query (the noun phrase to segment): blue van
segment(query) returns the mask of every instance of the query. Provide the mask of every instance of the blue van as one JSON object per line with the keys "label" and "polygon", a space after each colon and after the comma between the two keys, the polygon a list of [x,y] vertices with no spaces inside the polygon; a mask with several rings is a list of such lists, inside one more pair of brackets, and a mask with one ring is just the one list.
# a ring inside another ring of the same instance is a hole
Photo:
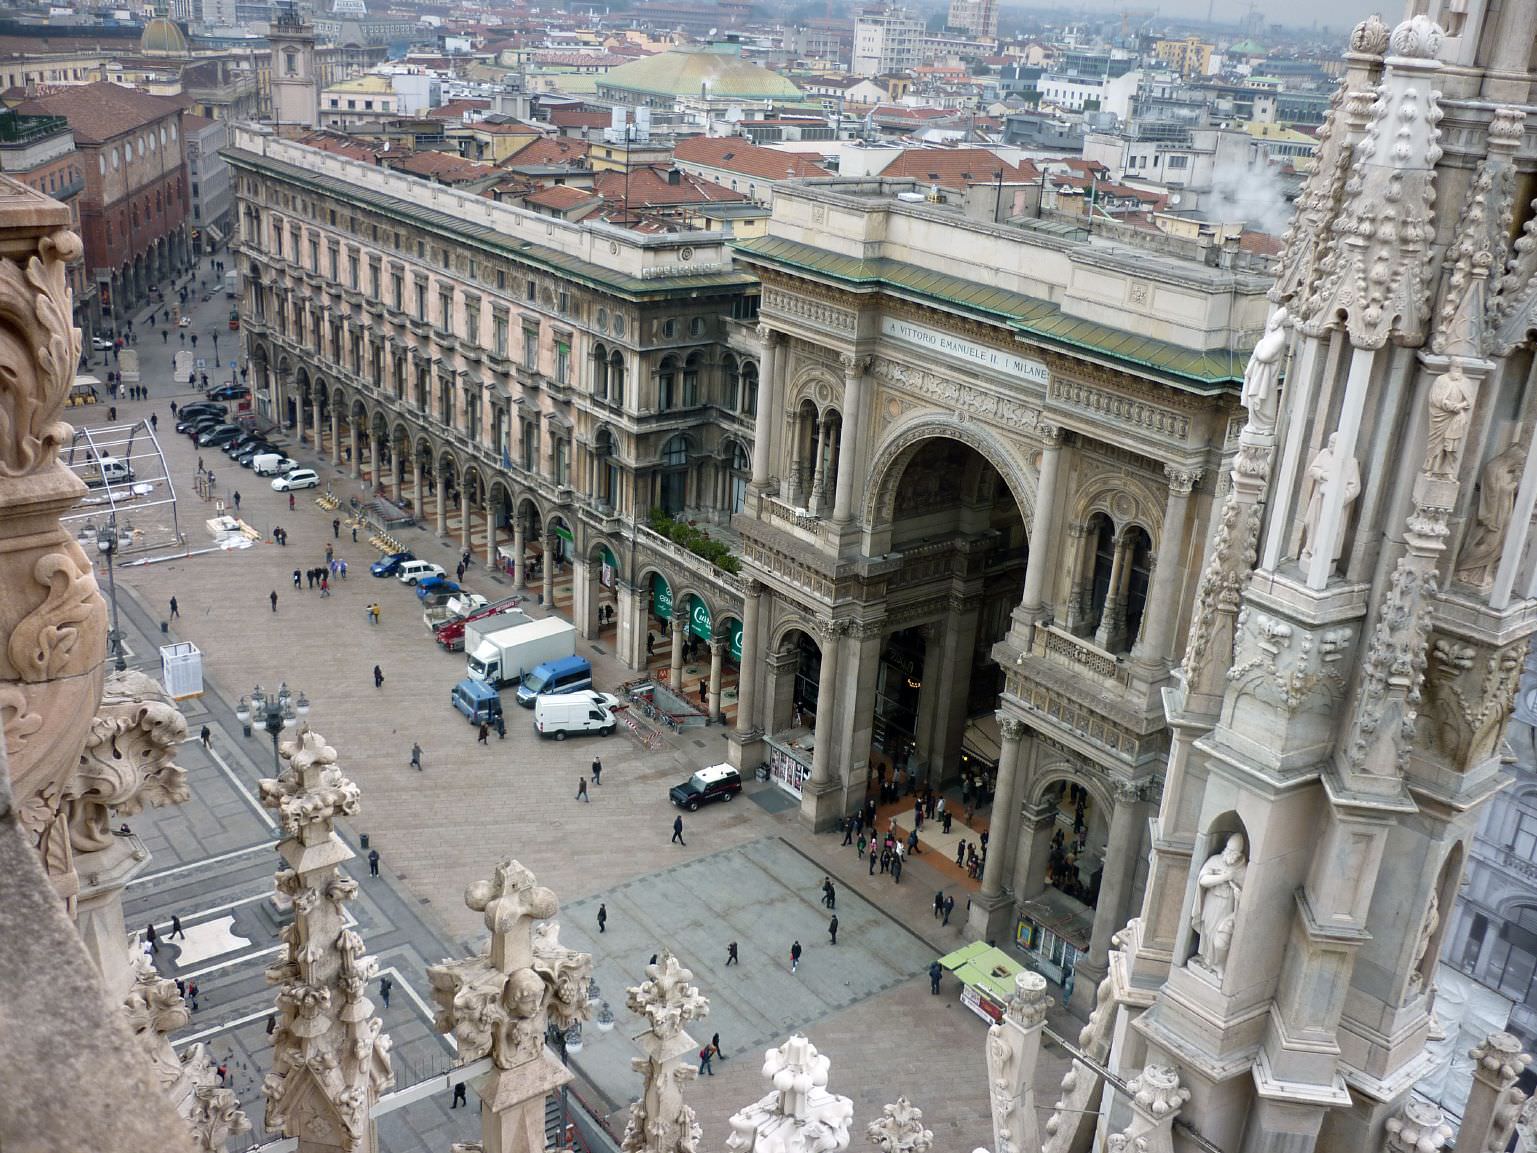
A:
{"label": "blue van", "polygon": [[527,673],[517,687],[516,696],[517,702],[524,707],[533,708],[537,696],[565,694],[592,688],[591,666],[586,658],[574,655],[539,664]]}
{"label": "blue van", "polygon": [[465,678],[455,685],[451,694],[451,703],[473,724],[492,724],[503,713],[499,694],[495,688],[484,682],[471,678]]}

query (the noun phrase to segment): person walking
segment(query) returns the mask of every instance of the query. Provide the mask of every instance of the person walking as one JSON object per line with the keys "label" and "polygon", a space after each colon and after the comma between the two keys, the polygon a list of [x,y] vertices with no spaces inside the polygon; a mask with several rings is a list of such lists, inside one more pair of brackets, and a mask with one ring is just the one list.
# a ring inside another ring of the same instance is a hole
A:
{"label": "person walking", "polygon": [[270,594],[271,611],[275,614],[277,612],[278,594],[274,589]]}
{"label": "person walking", "polygon": [[899,851],[893,858],[891,865],[891,874],[893,882],[899,884],[903,863],[902,855]]}
{"label": "person walking", "polygon": [[357,544],[357,528],[355,524],[351,527],[352,538],[352,542]]}
{"label": "person walking", "polygon": [[339,539],[340,522],[339,518],[333,518],[332,524],[333,532],[333,539]]}
{"label": "person walking", "polygon": [[295,494],[289,491],[288,498],[288,506],[290,511],[294,511],[296,506],[295,503]]}
{"label": "person walking", "polygon": [[170,619],[179,619],[179,607],[177,599],[174,595],[169,599]]}
{"label": "person walking", "polygon": [[384,975],[380,982],[380,993],[383,1006],[387,1008],[389,1004],[393,983],[390,977]]}
{"label": "person walking", "polygon": [[597,914],[597,922],[600,934],[606,932],[606,923],[607,919],[606,904],[601,903]]}
{"label": "person walking", "polygon": [[152,413],[150,418],[150,422],[152,430],[156,430],[158,426],[158,414]]}
{"label": "person walking", "polygon": [[488,743],[489,727],[485,722],[481,722],[479,726],[478,734],[477,743],[484,745]]}
{"label": "person walking", "polygon": [[498,713],[495,718],[495,725],[499,739],[504,741],[506,733],[506,723],[503,714]]}
{"label": "person walking", "polygon": [[942,926],[948,926],[949,920],[955,906],[955,899],[953,895],[947,895],[944,904]]}
{"label": "person walking", "polygon": [[841,822],[844,829],[844,838],[840,845],[847,846],[853,843],[854,831],[854,823],[850,820],[846,818]]}
{"label": "person walking", "polygon": [[928,971],[931,987],[931,995],[938,995],[940,992],[940,986],[943,969],[937,959],[930,964]]}
{"label": "person walking", "polygon": [[828,925],[828,931],[830,939],[830,943],[835,946],[837,943],[837,934],[839,923],[838,917],[834,914],[831,918]]}
{"label": "person walking", "polygon": [[878,859],[873,840],[869,849],[869,863],[868,876],[875,876]]}
{"label": "person walking", "polygon": [[467,1108],[466,1091],[466,1083],[461,1081],[454,1085],[451,1108],[457,1108],[462,1105]]}
{"label": "person walking", "polygon": [[728,944],[728,952],[727,959],[725,963],[727,967],[734,964],[739,964],[738,945],[737,941],[733,941]]}
{"label": "person walking", "polygon": [[419,743],[413,743],[410,764],[411,767],[423,772],[422,755],[422,750]]}
{"label": "person walking", "polygon": [[158,953],[158,941],[156,931],[153,923],[147,924],[145,938],[150,948],[151,953]]}
{"label": "person walking", "polygon": [[861,832],[856,842],[857,852],[858,857],[862,860],[864,858],[867,842],[863,833]]}
{"label": "person walking", "polygon": [[798,971],[798,966],[802,951],[802,947],[797,938],[793,943],[790,950],[791,966],[791,970],[792,974]]}
{"label": "person walking", "polygon": [[198,1008],[198,986],[196,980],[189,980],[187,984],[187,991],[186,996],[190,1004],[190,1008],[195,1012]]}
{"label": "person walking", "polygon": [[680,815],[675,818],[673,825],[672,842],[686,847],[686,843],[683,839],[683,819]]}
{"label": "person walking", "polygon": [[329,587],[329,574],[322,574],[320,581],[321,598],[327,598],[330,596]]}
{"label": "person walking", "polygon": [[935,919],[941,918],[944,906],[944,892],[941,890],[936,892],[933,903],[933,914]]}
{"label": "person walking", "polygon": [[211,749],[211,729],[206,723],[201,727],[200,738],[202,744],[205,749]]}
{"label": "person walking", "polygon": [[368,863],[371,877],[379,877],[379,866],[380,854],[376,848],[371,848],[368,857]]}
{"label": "person walking", "polygon": [[167,936],[167,940],[178,938],[185,940],[185,934],[178,915],[173,914],[171,920],[171,931]]}
{"label": "person walking", "polygon": [[713,1077],[713,1069],[711,1065],[714,1054],[713,1046],[708,1044],[699,1051],[700,1062],[699,1075],[703,1075],[707,1074]]}
{"label": "person walking", "polygon": [[269,1037],[275,1032],[277,1021],[277,1016],[275,1012],[268,1015],[266,1025],[266,1033]]}
{"label": "person walking", "polygon": [[588,790],[588,782],[586,777],[580,777],[579,782],[578,791],[575,798],[576,800],[583,801],[590,803],[590,798]]}
{"label": "person walking", "polygon": [[822,903],[825,907],[832,908],[830,903],[831,897],[832,884],[828,876],[824,875],[823,881],[821,886],[822,894]]}
{"label": "person walking", "polygon": [[602,768],[600,757],[594,757],[591,768],[591,776],[593,785],[600,785]]}
{"label": "person walking", "polygon": [[241,503],[241,496],[238,490],[237,490],[232,493],[232,502],[237,513],[239,512]]}
{"label": "person walking", "polygon": [[[296,568],[293,570],[292,577],[293,586],[296,590],[300,588],[302,578],[300,570]],[[313,581],[311,578],[310,587],[313,587]]]}
{"label": "person walking", "polygon": [[724,1061],[726,1059],[720,1047],[720,1036],[718,1032],[713,1034],[711,1041],[711,1047],[714,1051],[715,1056]]}

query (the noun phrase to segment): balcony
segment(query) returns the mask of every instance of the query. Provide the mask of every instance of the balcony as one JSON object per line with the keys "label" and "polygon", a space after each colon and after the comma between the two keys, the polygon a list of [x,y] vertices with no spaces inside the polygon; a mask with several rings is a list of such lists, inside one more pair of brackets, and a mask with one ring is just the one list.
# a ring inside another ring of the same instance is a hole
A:
{"label": "balcony", "polygon": [[1126,666],[1114,655],[1091,642],[1055,625],[1039,623],[1035,627],[1032,650],[1035,655],[1049,657],[1066,663],[1109,686],[1129,686],[1131,682]]}
{"label": "balcony", "polygon": [[771,521],[775,522],[778,526],[786,528],[815,540],[820,540],[824,534],[824,523],[821,517],[804,509],[794,507],[782,501],[766,496],[761,503],[761,507]]}

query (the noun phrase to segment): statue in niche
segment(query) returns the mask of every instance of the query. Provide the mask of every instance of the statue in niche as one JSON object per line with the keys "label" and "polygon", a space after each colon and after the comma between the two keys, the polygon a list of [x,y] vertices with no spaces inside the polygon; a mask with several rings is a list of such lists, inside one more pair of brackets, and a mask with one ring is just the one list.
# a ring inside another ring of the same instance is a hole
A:
{"label": "statue in niche", "polygon": [[1423,471],[1430,476],[1455,479],[1471,419],[1472,401],[1466,388],[1467,380],[1460,365],[1454,363],[1448,372],[1437,377],[1431,387],[1428,400],[1430,411]]}
{"label": "statue in niche", "polygon": [[[1329,493],[1339,433],[1332,433],[1325,447],[1316,454],[1308,466],[1307,475],[1310,485],[1310,495],[1304,518],[1304,528],[1299,559],[1305,569],[1311,562],[1325,500]],[[1344,492],[1340,515],[1329,553],[1331,562],[1338,560],[1343,549],[1349,507],[1360,494],[1361,484],[1358,464],[1353,457],[1347,457],[1343,474]]]}
{"label": "statue in niche", "polygon": [[1198,875],[1196,897],[1191,917],[1191,925],[1199,934],[1197,950],[1188,963],[1221,978],[1224,972],[1240,905],[1247,868],[1246,843],[1242,834],[1233,834],[1228,837],[1223,849],[1206,860]]}
{"label": "statue in niche", "polygon": [[1410,988],[1416,990],[1422,987],[1425,980],[1424,961],[1440,922],[1439,905],[1439,893],[1432,889],[1426,914],[1420,930],[1410,977]]}
{"label": "statue in niche", "polygon": [[1489,460],[1481,472],[1474,527],[1468,536],[1459,556],[1455,572],[1456,579],[1477,587],[1489,587],[1493,582],[1514,508],[1527,451],[1518,434],[1507,448]]}
{"label": "statue in niche", "polygon": [[1268,427],[1274,424],[1276,389],[1282,358],[1286,348],[1289,317],[1286,308],[1277,308],[1267,322],[1266,331],[1252,352],[1245,372],[1241,394],[1241,402],[1248,411],[1252,422]]}

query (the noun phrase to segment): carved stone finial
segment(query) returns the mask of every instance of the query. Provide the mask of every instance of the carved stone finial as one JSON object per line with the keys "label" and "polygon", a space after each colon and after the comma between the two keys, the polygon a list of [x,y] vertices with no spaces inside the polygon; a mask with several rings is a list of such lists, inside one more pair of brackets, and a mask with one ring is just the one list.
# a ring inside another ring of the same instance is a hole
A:
{"label": "carved stone finial", "polygon": [[1138,1108],[1157,1118],[1162,1118],[1178,1110],[1191,1096],[1190,1091],[1181,1085],[1178,1070],[1170,1066],[1151,1064],[1144,1068],[1141,1074],[1130,1082],[1128,1087]]}
{"label": "carved stone finial", "polygon": [[710,1004],[690,982],[693,974],[664,948],[657,962],[647,966],[647,980],[627,990],[628,1009],[647,1019],[648,1029],[636,1040],[644,1054],[631,1062],[644,1078],[643,1094],[632,1107],[621,1146],[625,1153],[694,1153],[702,1136],[693,1111],[682,1099],[681,1085],[698,1074],[695,1067],[682,1061],[693,1056],[693,1041],[683,1028],[687,1022],[707,1016]]}
{"label": "carved stone finial", "polygon": [[871,1143],[884,1153],[926,1153],[933,1145],[933,1132],[922,1125],[922,1110],[913,1105],[905,1096],[898,1096],[896,1103],[884,1105],[882,1117],[867,1126],[867,1135]]}
{"label": "carved stone finial", "polygon": [[1026,1030],[1044,1024],[1049,1006],[1049,999],[1046,979],[1040,974],[1030,971],[1024,971],[1016,975],[1014,992],[1009,997],[1005,1015]]}
{"label": "carved stone finial", "polygon": [[1470,1049],[1468,1054],[1480,1071],[1496,1081],[1506,1083],[1514,1082],[1531,1061],[1531,1056],[1523,1051],[1520,1040],[1509,1032],[1497,1031],[1487,1036],[1484,1041]]}
{"label": "carved stone finial", "polygon": [[1426,15],[1418,14],[1394,27],[1389,40],[1389,54],[1394,57],[1414,59],[1436,59],[1444,41],[1444,31]]}
{"label": "carved stone finial", "polygon": [[1374,12],[1365,20],[1356,25],[1351,34],[1349,42],[1350,52],[1379,56],[1384,54],[1389,45],[1390,31],[1379,15]]}
{"label": "carved stone finial", "polygon": [[848,1147],[853,1108],[851,1099],[827,1092],[830,1061],[804,1036],[796,1033],[777,1048],[766,1051],[762,1072],[775,1088],[764,1097],[731,1117],[732,1133],[725,1145],[732,1153],[793,1153],[815,1149],[833,1153]]}
{"label": "carved stone finial", "polygon": [[1434,1104],[1411,1096],[1406,1102],[1400,1115],[1388,1119],[1385,1125],[1387,1133],[1386,1148],[1393,1153],[1435,1153],[1446,1146],[1453,1136],[1453,1129],[1447,1122],[1440,1108]]}

